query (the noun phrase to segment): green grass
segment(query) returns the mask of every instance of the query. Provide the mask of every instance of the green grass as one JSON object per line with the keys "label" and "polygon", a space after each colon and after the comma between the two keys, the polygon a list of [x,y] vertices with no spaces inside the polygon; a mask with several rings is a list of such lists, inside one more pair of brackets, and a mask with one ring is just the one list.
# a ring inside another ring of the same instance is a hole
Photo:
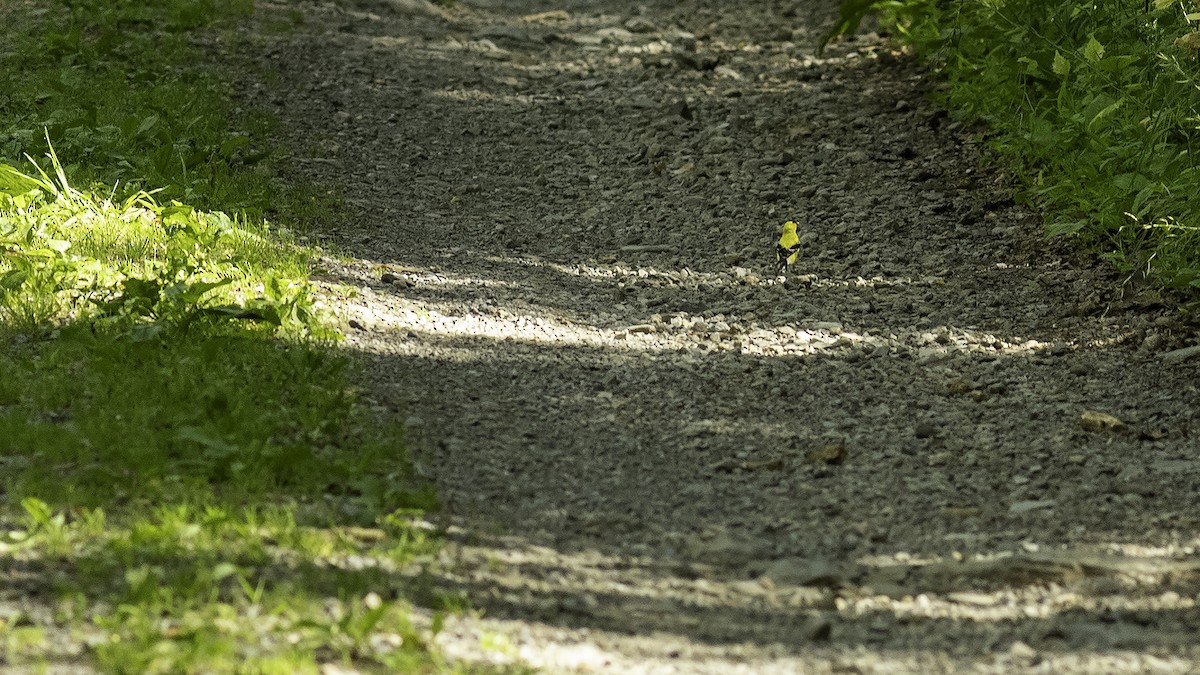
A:
{"label": "green grass", "polygon": [[[26,498],[24,518],[0,542],[0,553],[22,581],[22,602],[0,622],[0,645],[9,665],[49,665],[71,654],[60,641],[65,634],[87,648],[88,660],[102,671],[137,673],[213,672],[315,672],[319,663],[341,663],[376,672],[415,672],[443,669],[426,646],[428,629],[412,625],[407,597],[430,591],[421,569],[435,547],[400,512],[374,528],[299,524],[294,508],[169,505],[149,507],[135,518],[114,519],[102,508],[78,508],[59,514],[41,500]],[[447,597],[442,604],[453,609],[455,600]]]}
{"label": "green grass", "polygon": [[[427,644],[442,611],[460,609],[464,600],[435,591],[429,570],[439,545],[419,516],[437,505],[428,485],[414,475],[399,429],[369,414],[350,385],[351,362],[335,348],[338,335],[312,296],[307,277],[314,253],[285,235],[299,223],[334,216],[335,203],[311,188],[277,185],[263,119],[247,119],[248,130],[233,129],[227,85],[205,66],[191,45],[220,38],[221,27],[249,12],[250,3],[206,0],[74,0],[63,3],[20,3],[0,8],[6,27],[0,50],[0,256],[0,669],[40,670],[80,664],[115,673],[239,672],[268,673],[318,672],[323,664],[342,664],[370,672],[430,672],[450,669]],[[413,625],[413,602],[433,610],[433,624]],[[289,228],[267,224],[267,213]]]}
{"label": "green grass", "polygon": [[202,212],[178,202],[162,208],[145,192],[137,192],[118,203],[71,187],[52,148],[49,156],[57,178],[28,176],[7,165],[0,165],[0,207],[6,215],[0,223],[0,245],[5,249],[5,264],[0,270],[0,316],[10,328],[36,331],[63,321],[82,321],[111,330],[119,330],[140,339],[168,330],[183,331],[236,319],[264,322],[289,333],[334,335],[316,320],[304,280],[307,265],[306,253],[293,243],[272,236],[265,224],[252,225],[219,212]]}
{"label": "green grass", "polygon": [[250,0],[204,1],[197,0],[141,1],[73,0],[24,11],[18,16],[28,31],[9,30],[4,72],[8,74],[0,116],[0,157],[19,161],[27,155],[40,161],[52,146],[68,161],[67,172],[78,183],[161,190],[159,200],[179,199],[198,208],[215,208],[257,216],[273,200],[269,170],[259,170],[269,154],[257,134],[268,122],[258,119],[249,131],[229,128],[229,85],[207,69],[188,43],[191,28],[228,22],[251,11]]}
{"label": "green grass", "polygon": [[1166,287],[1194,292],[1200,285],[1200,202],[1193,197],[1200,191],[1200,177],[1194,153],[1200,146],[1200,80],[1197,76],[1197,17],[1191,4],[1171,1],[1100,3],[1024,0],[845,0],[839,31],[853,30],[864,13],[878,12],[885,26],[895,31],[940,70],[948,84],[944,99],[951,109],[989,124],[988,145],[1025,183],[1024,197],[1046,211],[1049,236],[1072,236],[1102,254],[1130,277],[1150,276]]}
{"label": "green grass", "polygon": [[345,358],[319,345],[266,340],[253,331],[209,331],[202,336],[170,335],[142,341],[92,332],[91,327],[71,326],[54,339],[8,348],[0,360],[0,447],[6,452],[5,490],[10,494],[36,496],[62,507],[201,502],[214,497],[237,505],[258,500],[320,503],[337,496],[343,521],[365,526],[400,507],[431,506],[431,498],[415,486],[399,435],[392,429],[386,437],[376,438],[364,430],[377,424],[355,406],[356,397],[347,387]]}

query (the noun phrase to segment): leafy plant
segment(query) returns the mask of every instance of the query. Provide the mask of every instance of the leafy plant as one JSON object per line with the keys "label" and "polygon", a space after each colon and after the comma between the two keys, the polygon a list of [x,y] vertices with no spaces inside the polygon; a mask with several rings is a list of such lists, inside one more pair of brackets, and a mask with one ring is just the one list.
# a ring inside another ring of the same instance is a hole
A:
{"label": "leafy plant", "polygon": [[263,234],[237,224],[222,213],[204,213],[177,202],[161,208],[148,193],[138,192],[119,205],[72,188],[52,147],[50,159],[57,178],[28,176],[7,165],[0,165],[7,187],[0,186],[0,242],[4,255],[0,262],[0,309],[14,323],[30,329],[59,317],[117,327],[143,340],[165,329],[186,330],[195,324],[237,320],[259,321],[292,332],[334,335],[317,323],[307,288],[296,278],[303,269],[298,248],[291,256],[274,254],[275,262],[291,268],[290,278],[277,273],[255,274],[254,267],[271,261],[254,259]]}
{"label": "leafy plant", "polygon": [[839,6],[839,16],[837,22],[821,39],[818,44],[818,53],[822,53],[832,40],[853,34],[860,26],[863,20],[870,16],[878,16],[881,24],[904,36],[911,37],[911,32],[914,28],[926,26],[936,14],[936,4],[930,0],[842,0]]}
{"label": "leafy plant", "polygon": [[1178,288],[1200,288],[1200,206],[1192,197],[1200,187],[1194,150],[1200,137],[1200,102],[1195,95],[1200,83],[1195,67],[1195,14],[1181,3],[1159,0],[1152,3],[1094,3],[966,0],[951,3],[938,0],[905,0],[901,3],[846,0],[837,32],[852,30],[865,13],[873,12],[941,70],[949,85],[944,101],[955,111],[987,122],[992,130],[988,143],[1025,180],[1025,196],[1047,211],[1049,236],[1074,236],[1104,252],[1121,271],[1154,276],[1165,285]]}

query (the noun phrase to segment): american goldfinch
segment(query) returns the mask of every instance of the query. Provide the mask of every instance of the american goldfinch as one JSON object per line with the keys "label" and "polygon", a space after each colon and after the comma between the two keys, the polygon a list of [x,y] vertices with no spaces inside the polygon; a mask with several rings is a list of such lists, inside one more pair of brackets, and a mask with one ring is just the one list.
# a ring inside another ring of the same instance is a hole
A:
{"label": "american goldfinch", "polygon": [[800,250],[799,238],[796,231],[798,225],[792,221],[787,221],[783,226],[782,234],[776,248],[777,274],[784,274],[790,265],[794,263],[798,258]]}

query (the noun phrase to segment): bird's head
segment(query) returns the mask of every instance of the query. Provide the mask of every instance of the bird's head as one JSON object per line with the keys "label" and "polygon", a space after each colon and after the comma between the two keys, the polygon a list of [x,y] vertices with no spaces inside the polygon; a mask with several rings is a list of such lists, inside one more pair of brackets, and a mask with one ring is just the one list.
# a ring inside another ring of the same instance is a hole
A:
{"label": "bird's head", "polygon": [[797,228],[797,224],[792,221],[786,221],[783,226],[783,232],[786,233],[791,232],[795,232]]}

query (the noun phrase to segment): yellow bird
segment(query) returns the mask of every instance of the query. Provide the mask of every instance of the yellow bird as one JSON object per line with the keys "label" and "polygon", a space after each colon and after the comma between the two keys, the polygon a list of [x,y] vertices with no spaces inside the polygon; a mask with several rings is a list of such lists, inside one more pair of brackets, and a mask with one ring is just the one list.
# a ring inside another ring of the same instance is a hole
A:
{"label": "yellow bird", "polygon": [[797,234],[797,223],[788,220],[783,226],[783,230],[776,249],[777,274],[785,274],[789,266],[795,262],[798,258],[800,250],[799,238]]}

